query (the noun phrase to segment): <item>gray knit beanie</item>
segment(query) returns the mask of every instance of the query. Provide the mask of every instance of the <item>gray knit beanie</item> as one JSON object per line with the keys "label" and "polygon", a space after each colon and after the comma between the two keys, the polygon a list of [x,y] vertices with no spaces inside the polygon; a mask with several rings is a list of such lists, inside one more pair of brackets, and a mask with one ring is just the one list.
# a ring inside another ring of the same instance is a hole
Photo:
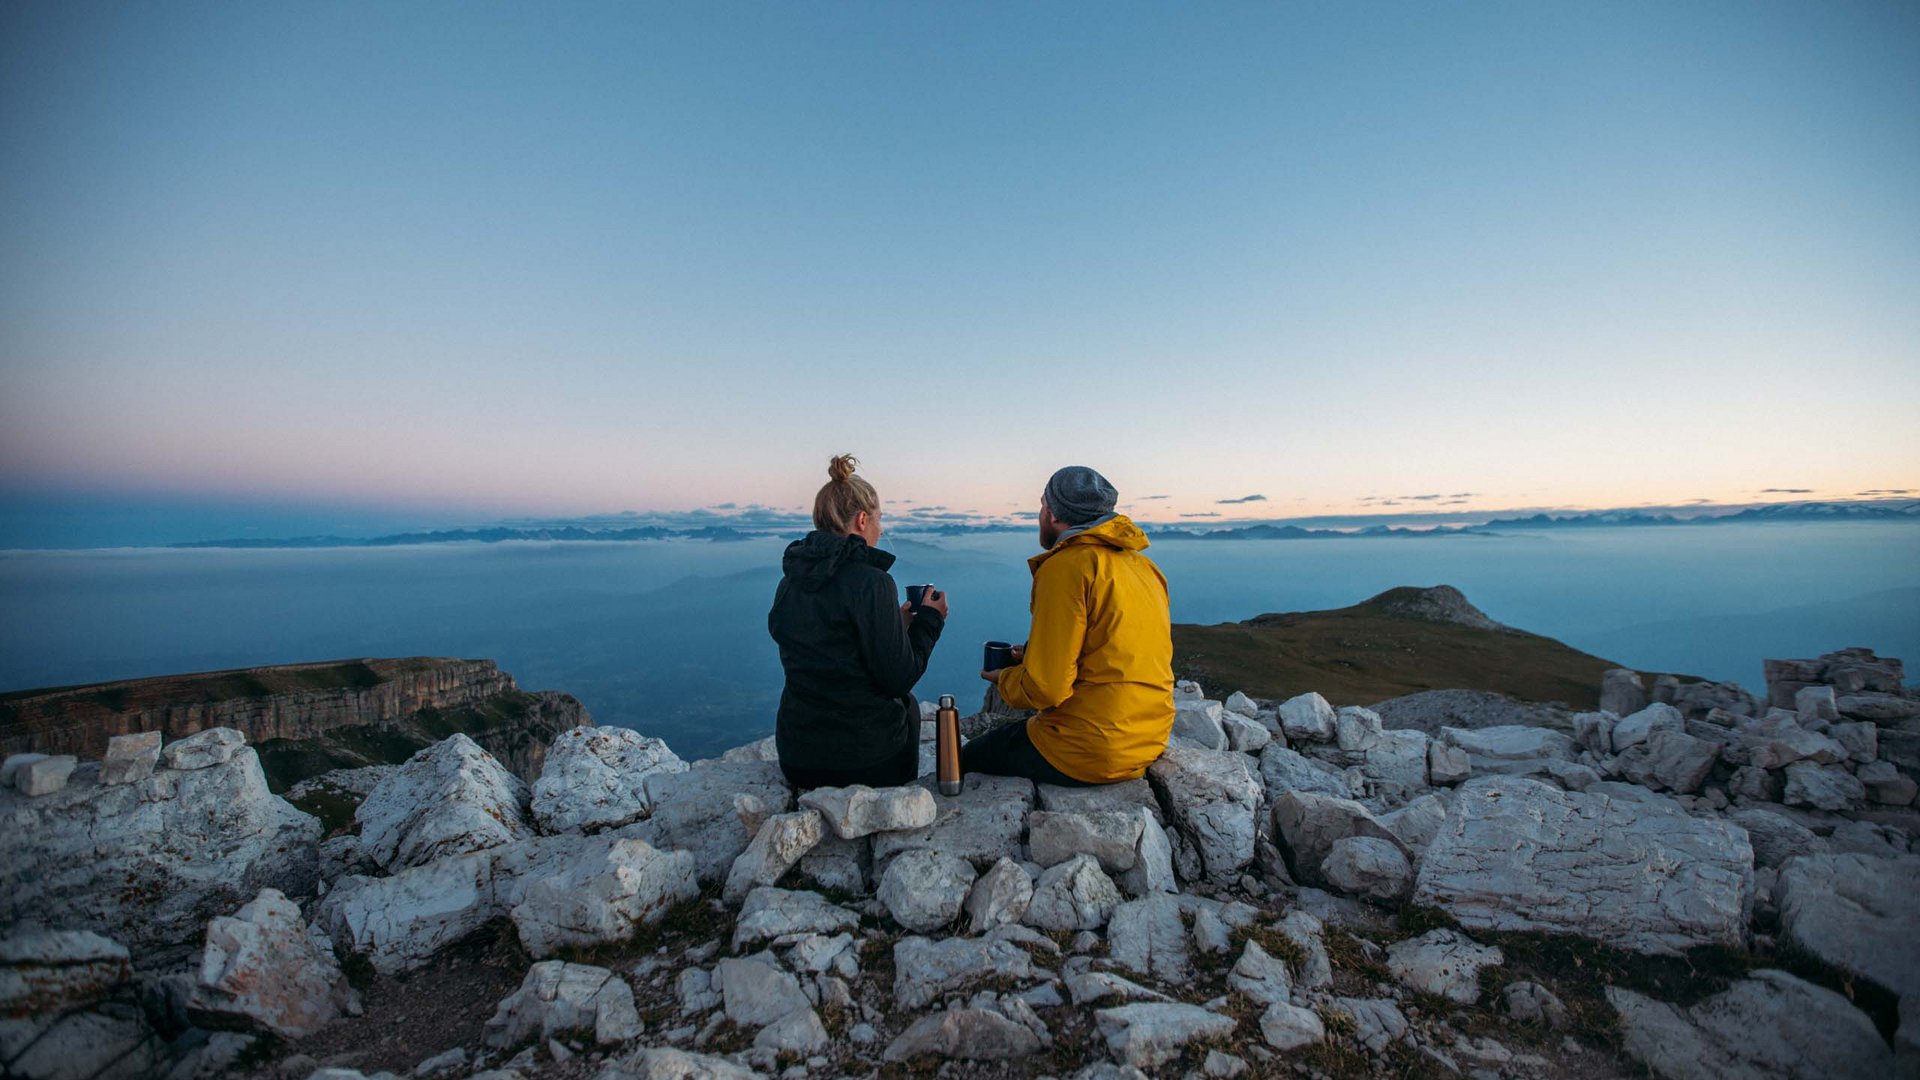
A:
{"label": "gray knit beanie", "polygon": [[1086,466],[1067,466],[1053,473],[1043,494],[1054,519],[1069,527],[1086,523],[1112,512],[1117,502],[1117,491],[1100,473]]}

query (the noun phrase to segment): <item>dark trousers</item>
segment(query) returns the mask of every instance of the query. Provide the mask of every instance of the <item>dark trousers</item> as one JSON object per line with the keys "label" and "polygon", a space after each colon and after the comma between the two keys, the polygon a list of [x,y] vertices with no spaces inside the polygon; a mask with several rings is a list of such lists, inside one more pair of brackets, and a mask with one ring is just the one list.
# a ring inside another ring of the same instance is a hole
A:
{"label": "dark trousers", "polygon": [[1032,743],[1027,733],[1026,721],[1017,721],[994,729],[966,743],[962,749],[961,764],[963,772],[1022,777],[1041,783],[1072,787],[1099,786],[1069,776],[1048,762]]}
{"label": "dark trousers", "polygon": [[872,765],[848,768],[797,768],[782,764],[782,770],[789,784],[796,788],[835,787],[859,784],[874,787],[896,786],[911,783],[919,773],[919,745],[917,740],[907,744],[892,756]]}

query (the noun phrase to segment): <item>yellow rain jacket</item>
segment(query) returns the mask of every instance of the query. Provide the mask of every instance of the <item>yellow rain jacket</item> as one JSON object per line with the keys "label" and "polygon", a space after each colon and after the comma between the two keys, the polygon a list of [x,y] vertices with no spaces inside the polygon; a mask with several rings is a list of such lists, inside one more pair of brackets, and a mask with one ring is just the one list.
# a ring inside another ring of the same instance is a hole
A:
{"label": "yellow rain jacket", "polygon": [[1022,663],[997,672],[997,691],[1011,706],[1041,710],[1027,722],[1028,736],[1039,753],[1063,773],[1087,782],[1103,783],[1139,778],[1164,750],[1175,719],[1169,598],[1165,576],[1141,551],[1149,545],[1145,534],[1122,514],[1062,541],[1028,561],[1033,574],[1031,606],[1032,624]]}

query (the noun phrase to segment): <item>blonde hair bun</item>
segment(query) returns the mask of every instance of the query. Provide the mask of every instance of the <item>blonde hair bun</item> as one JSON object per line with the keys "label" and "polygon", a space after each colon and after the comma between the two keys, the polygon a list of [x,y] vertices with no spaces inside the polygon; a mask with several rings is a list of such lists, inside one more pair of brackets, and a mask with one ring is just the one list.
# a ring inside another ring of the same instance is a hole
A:
{"label": "blonde hair bun", "polygon": [[831,458],[829,465],[829,473],[831,480],[837,483],[844,483],[853,477],[858,464],[857,460],[850,454],[843,454]]}

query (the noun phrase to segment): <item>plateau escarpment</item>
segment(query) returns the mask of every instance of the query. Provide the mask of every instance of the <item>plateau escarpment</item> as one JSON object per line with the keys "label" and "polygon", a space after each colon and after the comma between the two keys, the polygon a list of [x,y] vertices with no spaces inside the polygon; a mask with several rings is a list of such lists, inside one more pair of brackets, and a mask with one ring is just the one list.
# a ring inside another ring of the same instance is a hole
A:
{"label": "plateau escarpment", "polygon": [[274,791],[332,769],[398,763],[419,749],[457,732],[467,734],[523,776],[538,776],[547,746],[557,733],[591,721],[576,698],[559,692],[524,692],[494,661],[414,657],[358,659],[268,666],[0,694],[0,748],[5,752],[100,757],[113,737],[155,731],[170,741],[219,727],[241,731],[258,750]]}

